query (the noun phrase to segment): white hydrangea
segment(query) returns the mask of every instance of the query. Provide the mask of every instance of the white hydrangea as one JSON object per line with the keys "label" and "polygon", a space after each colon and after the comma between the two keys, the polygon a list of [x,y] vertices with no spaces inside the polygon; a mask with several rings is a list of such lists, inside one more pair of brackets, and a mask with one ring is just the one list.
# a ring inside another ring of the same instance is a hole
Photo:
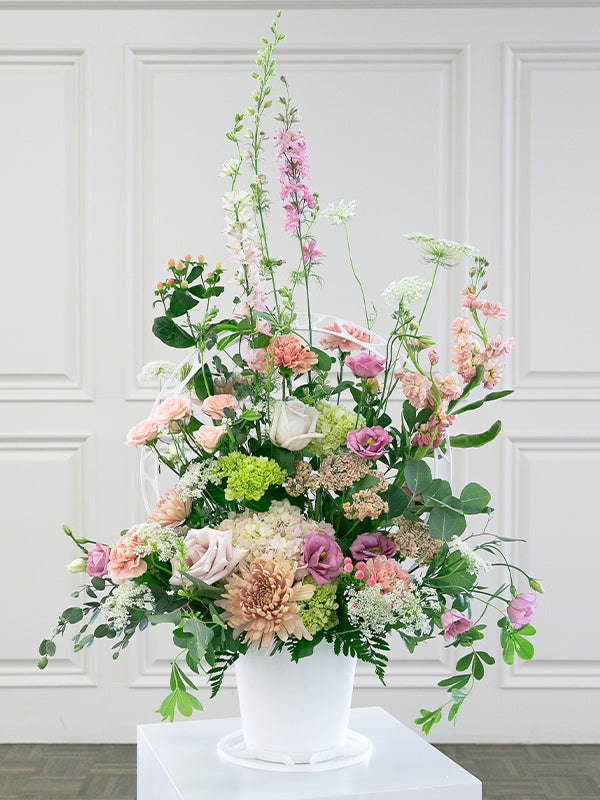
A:
{"label": "white hydrangea", "polygon": [[491,563],[481,557],[469,546],[467,542],[455,535],[450,542],[450,549],[459,551],[467,563],[467,571],[476,576],[480,572],[489,572],[491,568]]}
{"label": "white hydrangea", "polygon": [[401,305],[406,308],[410,307],[411,303],[422,298],[431,287],[431,283],[422,279],[418,276],[410,276],[389,284],[383,292],[383,296],[387,304],[394,307]]}
{"label": "white hydrangea", "polygon": [[138,555],[145,556],[152,554],[156,554],[160,561],[168,561],[177,553],[177,542],[180,537],[180,533],[171,528],[161,526],[157,523],[144,523],[136,526],[136,533],[140,540],[140,544],[137,546],[135,551]]}
{"label": "white hydrangea", "polygon": [[463,257],[472,257],[478,252],[476,248],[450,240],[442,239],[431,235],[427,235],[417,232],[404,235],[406,239],[415,243],[420,247],[424,254],[426,261],[439,261],[447,266],[451,266],[456,261]]}
{"label": "white hydrangea", "polygon": [[142,609],[150,611],[154,610],[154,597],[149,587],[143,584],[139,585],[128,581],[116,587],[111,596],[107,598],[103,605],[103,609],[106,621],[117,630],[124,629],[128,621],[130,609]]}
{"label": "white hydrangea", "polygon": [[337,225],[345,224],[355,215],[356,201],[355,199],[346,204],[343,200],[339,202],[338,207],[334,207],[333,203],[330,203],[328,207],[322,212],[324,217],[332,224]]}
{"label": "white hydrangea", "polygon": [[183,500],[190,498],[198,498],[202,497],[207,484],[211,478],[213,472],[215,461],[214,459],[209,459],[204,461],[195,463],[191,465],[179,481],[177,487]]}
{"label": "white hydrangea", "polygon": [[137,377],[138,381],[143,382],[150,382],[157,379],[167,379],[176,371],[176,366],[173,362],[166,360],[158,360],[146,363]]}

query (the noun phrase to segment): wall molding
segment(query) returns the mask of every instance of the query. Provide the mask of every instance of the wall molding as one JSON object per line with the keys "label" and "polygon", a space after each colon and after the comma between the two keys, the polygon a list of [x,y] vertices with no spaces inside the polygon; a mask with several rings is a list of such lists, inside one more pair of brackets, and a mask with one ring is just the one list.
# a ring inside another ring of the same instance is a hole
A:
{"label": "wall molding", "polygon": [[68,98],[65,125],[68,140],[63,143],[67,152],[68,244],[68,262],[67,266],[69,293],[66,299],[72,324],[69,341],[74,368],[71,373],[33,372],[26,374],[0,373],[0,401],[91,401],[92,354],[91,349],[91,307],[89,301],[90,252],[88,248],[89,204],[88,200],[90,147],[89,142],[86,52],[82,49],[52,49],[0,48],[0,72],[4,69],[56,70],[63,68],[66,84],[65,93]]}
{"label": "wall molding", "polygon": [[540,8],[595,8],[600,6],[600,0],[0,0],[0,9],[21,10],[58,10],[81,9],[118,10],[258,10],[264,9],[281,10],[355,10],[436,9],[442,10],[465,9]]}

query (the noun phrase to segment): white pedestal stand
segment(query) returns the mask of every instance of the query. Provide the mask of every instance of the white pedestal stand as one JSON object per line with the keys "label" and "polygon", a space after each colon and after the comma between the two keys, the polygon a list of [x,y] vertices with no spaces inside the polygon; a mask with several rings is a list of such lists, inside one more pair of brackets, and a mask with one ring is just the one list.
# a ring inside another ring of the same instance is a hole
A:
{"label": "white pedestal stand", "polygon": [[[137,800],[215,800],[221,798],[229,800],[482,800],[482,783],[380,708],[364,708],[351,710],[349,728],[371,739],[373,747],[370,757],[362,763],[341,769],[310,772],[268,772],[231,764],[217,753],[217,741],[240,728],[240,720],[236,718],[138,726],[137,764],[138,768]],[[289,718],[293,725],[293,709]]]}

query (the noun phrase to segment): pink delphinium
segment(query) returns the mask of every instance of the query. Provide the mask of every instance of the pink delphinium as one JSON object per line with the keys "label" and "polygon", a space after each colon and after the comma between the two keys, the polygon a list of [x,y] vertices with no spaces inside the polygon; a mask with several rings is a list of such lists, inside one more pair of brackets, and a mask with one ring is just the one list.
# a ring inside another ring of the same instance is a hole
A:
{"label": "pink delphinium", "polygon": [[473,621],[455,609],[450,609],[442,613],[441,618],[441,623],[444,630],[444,641],[449,641],[454,638],[459,634],[468,630],[473,626]]}
{"label": "pink delphinium", "polygon": [[308,239],[302,248],[304,260],[307,265],[313,266],[320,263],[325,254],[316,247],[316,242],[312,239]]}

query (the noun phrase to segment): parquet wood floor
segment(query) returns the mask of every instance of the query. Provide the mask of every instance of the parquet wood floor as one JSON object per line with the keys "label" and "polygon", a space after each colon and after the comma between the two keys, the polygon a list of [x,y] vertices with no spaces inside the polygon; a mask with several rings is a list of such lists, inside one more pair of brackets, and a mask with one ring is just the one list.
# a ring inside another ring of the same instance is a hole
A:
{"label": "parquet wood floor", "polygon": [[[135,800],[135,745],[44,745],[0,744],[0,800]],[[600,800],[600,745],[437,745],[440,750],[483,781],[483,800]],[[225,797],[212,800],[231,800]]]}

